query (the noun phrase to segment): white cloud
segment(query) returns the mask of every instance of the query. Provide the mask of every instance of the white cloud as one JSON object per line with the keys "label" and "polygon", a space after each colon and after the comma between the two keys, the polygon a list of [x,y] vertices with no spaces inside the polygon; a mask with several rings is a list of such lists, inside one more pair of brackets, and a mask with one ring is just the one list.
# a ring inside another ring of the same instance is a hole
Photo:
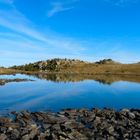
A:
{"label": "white cloud", "polygon": [[78,2],[80,0],[64,0],[66,1],[59,0],[61,1],[56,1],[51,3],[51,9],[47,12],[47,16],[50,17],[51,17],[60,12],[67,11],[73,9],[74,8],[73,4],[74,6],[74,3]]}
{"label": "white cloud", "polygon": [[[10,65],[27,63],[31,61],[31,62],[51,58],[59,57],[66,58],[64,57],[72,58],[75,56],[80,56],[84,49],[83,45],[81,41],[78,41],[72,38],[60,36],[60,35],[55,33],[51,31],[40,32],[31,21],[26,18],[21,12],[17,10],[14,4],[15,3],[8,2],[4,3],[4,4],[8,5],[6,9],[2,8],[0,10],[0,27],[7,30],[0,31],[0,47],[1,51],[0,60],[0,65],[8,66]],[[0,3],[2,2],[1,0]]]}
{"label": "white cloud", "polygon": [[57,13],[70,10],[74,8],[75,7],[65,7],[61,4],[63,3],[53,3],[52,9],[49,11],[48,11],[47,15],[49,16],[47,17],[52,17],[53,16]]}
{"label": "white cloud", "polygon": [[5,10],[0,10],[0,25],[7,28],[11,29],[11,30],[16,32],[27,36],[35,39],[49,43],[51,43],[51,40],[50,40],[37,31],[36,30],[32,25],[32,24],[25,16],[15,9],[11,8],[13,9]]}
{"label": "white cloud", "polygon": [[[5,2],[8,6],[8,8],[4,9],[0,9],[0,26],[9,29],[7,32],[0,32],[0,64],[1,64],[5,65],[5,61],[7,65],[16,63],[18,60],[18,64],[22,63],[26,63],[32,61],[41,60],[49,58],[59,57],[64,58],[66,57],[71,58],[75,58],[87,60],[97,60],[103,58],[107,58],[109,57],[114,58],[118,60],[122,60],[126,61],[131,59],[133,58],[129,57],[132,53],[126,53],[124,48],[124,51],[122,50],[123,44],[122,44],[121,48],[120,45],[115,46],[114,44],[119,44],[115,42],[111,45],[110,41],[104,42],[103,40],[99,41],[89,39],[84,42],[83,40],[81,41],[70,38],[64,37],[52,32],[53,31],[48,31],[44,33],[39,31],[32,22],[25,17],[21,12],[16,9],[13,2]],[[78,0],[71,0],[67,1],[64,1],[62,5],[57,8],[49,15],[52,16],[58,12],[65,10],[70,10],[66,8],[72,8],[72,4]],[[125,56],[125,59],[120,57]]]}
{"label": "white cloud", "polygon": [[6,9],[0,9],[0,26],[2,26],[9,29],[14,32],[13,35],[18,36],[19,34],[25,37],[30,38],[33,42],[33,40],[40,41],[40,47],[41,45],[43,46],[52,47],[56,49],[57,50],[58,48],[62,50],[68,51],[72,53],[79,53],[83,48],[80,43],[80,42],[74,40],[70,38],[63,37],[59,37],[59,35],[53,35],[53,33],[49,32],[45,34],[44,34],[40,32],[35,28],[33,23],[26,18],[23,14],[18,11],[17,10],[13,5],[13,3],[7,3],[10,8],[5,10]]}

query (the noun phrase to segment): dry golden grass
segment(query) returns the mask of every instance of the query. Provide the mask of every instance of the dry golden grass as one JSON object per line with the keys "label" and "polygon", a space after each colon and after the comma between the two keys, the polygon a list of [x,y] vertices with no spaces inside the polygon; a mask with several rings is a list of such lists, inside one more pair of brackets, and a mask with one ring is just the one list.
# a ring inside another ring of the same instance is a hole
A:
{"label": "dry golden grass", "polygon": [[[119,75],[140,75],[140,64],[102,64],[86,63],[79,63],[81,64],[76,65],[78,64],[68,67],[60,67],[62,68],[58,71],[57,72],[55,71],[47,72],[50,73],[63,73],[68,74],[72,73],[79,74],[90,74],[94,75],[98,74],[102,74]],[[25,71],[10,69],[0,68],[0,74],[7,74],[22,73],[26,74],[39,73],[39,71],[31,72],[33,71]]]}
{"label": "dry golden grass", "polygon": [[0,74],[14,74],[18,72],[17,70],[9,69],[4,68],[0,68]]}
{"label": "dry golden grass", "polygon": [[140,75],[140,64],[82,64],[80,65],[76,65],[72,67],[68,68],[61,69],[61,71],[59,72],[66,73],[79,73],[94,74],[129,74]]}

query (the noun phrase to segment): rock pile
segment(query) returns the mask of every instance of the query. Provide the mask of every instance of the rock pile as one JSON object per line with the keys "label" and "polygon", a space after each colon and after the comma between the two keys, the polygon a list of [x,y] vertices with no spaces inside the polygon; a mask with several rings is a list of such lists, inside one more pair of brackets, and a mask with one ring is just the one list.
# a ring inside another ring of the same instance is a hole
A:
{"label": "rock pile", "polygon": [[21,113],[13,112],[13,117],[11,118],[5,118],[0,117],[0,140],[140,140],[140,110],[136,110],[132,109],[130,110],[124,109],[118,112],[108,109],[102,109],[104,110],[96,109],[89,110],[85,109],[66,109],[68,110],[63,110],[57,113],[47,112],[33,112],[31,113],[27,111],[19,112]]}

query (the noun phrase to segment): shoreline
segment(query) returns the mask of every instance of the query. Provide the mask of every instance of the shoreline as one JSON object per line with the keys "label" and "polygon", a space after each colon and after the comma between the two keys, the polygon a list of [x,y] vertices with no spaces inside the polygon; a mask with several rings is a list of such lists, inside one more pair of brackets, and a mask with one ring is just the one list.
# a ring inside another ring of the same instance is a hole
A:
{"label": "shoreline", "polygon": [[66,74],[73,75],[92,75],[90,76],[102,75],[117,76],[140,76],[140,73],[112,73],[114,72],[110,73],[107,72],[103,73],[94,73],[90,72],[92,73],[84,72],[48,72],[42,71],[44,72],[40,71],[23,71],[11,69],[8,69],[8,71],[3,71],[1,72],[0,70],[0,75],[11,75],[20,74],[35,75],[41,74],[44,75],[54,75],[52,74],[61,75],[68,75]]}
{"label": "shoreline", "polygon": [[[140,75],[124,74],[91,74],[79,73],[81,74],[75,73],[46,73],[42,72],[34,73],[16,72],[18,73],[10,74],[0,74],[0,76],[7,75],[7,76],[10,75],[14,75],[12,76],[19,74],[23,75],[32,76],[42,80],[47,80],[55,82],[77,82],[87,80],[93,80],[103,84],[107,84],[109,85],[115,82],[124,81],[140,83]],[[1,76],[0,82],[0,84],[2,80],[3,80]],[[27,78],[30,79],[30,78],[31,77]],[[20,80],[20,77],[19,78]],[[25,78],[26,80],[26,77]],[[8,81],[8,78],[7,79]],[[15,80],[16,82],[16,79]]]}
{"label": "shoreline", "polygon": [[140,109],[124,109],[117,111],[110,109],[94,109],[90,110],[86,109],[66,109],[56,113],[52,112],[30,112],[26,111],[18,112],[12,112],[12,118],[8,117],[0,117],[0,140],[14,140],[18,139],[27,140],[63,140],[67,139],[68,140],[82,140],[105,139],[112,140],[129,139],[134,140],[132,139],[139,140],[140,138]]}

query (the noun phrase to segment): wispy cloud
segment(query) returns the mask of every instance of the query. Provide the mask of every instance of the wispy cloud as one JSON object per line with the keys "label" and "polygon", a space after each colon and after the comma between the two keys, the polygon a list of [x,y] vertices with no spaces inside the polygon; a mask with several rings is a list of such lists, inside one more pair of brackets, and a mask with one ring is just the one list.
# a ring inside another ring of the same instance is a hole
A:
{"label": "wispy cloud", "polygon": [[[70,56],[76,55],[80,55],[81,52],[83,52],[84,48],[81,42],[76,40],[69,37],[58,36],[60,35],[58,34],[54,33],[49,30],[48,32],[42,32],[37,29],[34,24],[28,19],[19,11],[16,8],[13,1],[9,0],[8,1],[0,0],[0,5],[4,2],[7,6],[6,8],[0,9],[0,27],[3,28],[7,30],[6,32],[0,32],[0,38],[1,50],[3,50],[3,52],[10,51],[11,49],[11,53],[7,53],[12,55],[16,49],[18,56],[22,55],[20,56],[26,56],[22,54],[24,53],[29,56],[28,57],[32,55],[35,59],[37,58],[44,59],[46,55],[46,60],[48,55],[50,58],[51,56],[55,57],[55,54],[60,57],[61,55]],[[6,56],[4,52],[0,57],[2,61],[2,57]],[[39,53],[39,57],[37,57],[37,53]],[[6,48],[8,47],[9,49]],[[33,50],[35,51],[30,51]]]}
{"label": "wispy cloud", "polygon": [[35,39],[37,39],[41,41],[45,41],[47,39],[44,37],[39,33],[32,27],[32,23],[21,13],[14,7],[13,8],[13,3],[7,3],[7,5],[8,9],[4,10],[6,9],[0,9],[0,26],[7,27],[5,28],[11,29],[11,30],[21,34],[23,34],[27,36],[31,37]]}
{"label": "wispy cloud", "polygon": [[[132,59],[131,55],[133,56],[134,53],[121,49],[127,45],[123,44],[119,45],[115,42],[111,43],[108,39],[104,44],[104,40],[99,40],[99,41],[87,39],[88,40],[78,39],[74,39],[70,37],[60,36],[60,35],[49,30],[45,31],[41,31],[37,28],[35,24],[30,21],[24,14],[17,10],[14,4],[14,0],[0,0],[0,4],[4,3],[4,7],[0,8],[0,61],[0,65],[5,65],[20,64],[51,58],[58,57],[65,58],[65,57],[69,58],[73,58],[87,60],[97,60],[103,58],[107,58],[109,57],[114,59],[117,58],[117,60],[122,60],[122,56],[125,56],[125,61]],[[56,5],[54,4],[52,8],[52,12],[50,12],[50,17],[59,12],[69,10],[73,8],[74,4],[78,0],[67,0],[63,1],[55,1]],[[8,6],[5,8],[6,4]]]}
{"label": "wispy cloud", "polygon": [[62,12],[70,10],[74,8],[74,4],[80,0],[64,0],[66,1],[58,0],[60,1],[55,1],[54,3],[54,0],[51,4],[50,2],[51,6],[51,9],[47,12],[47,16],[50,17],[51,17],[60,12]]}
{"label": "wispy cloud", "polygon": [[53,16],[57,13],[70,10],[74,8],[75,7],[63,7],[62,3],[53,3],[52,5],[52,9],[47,13],[48,17],[52,17]]}

